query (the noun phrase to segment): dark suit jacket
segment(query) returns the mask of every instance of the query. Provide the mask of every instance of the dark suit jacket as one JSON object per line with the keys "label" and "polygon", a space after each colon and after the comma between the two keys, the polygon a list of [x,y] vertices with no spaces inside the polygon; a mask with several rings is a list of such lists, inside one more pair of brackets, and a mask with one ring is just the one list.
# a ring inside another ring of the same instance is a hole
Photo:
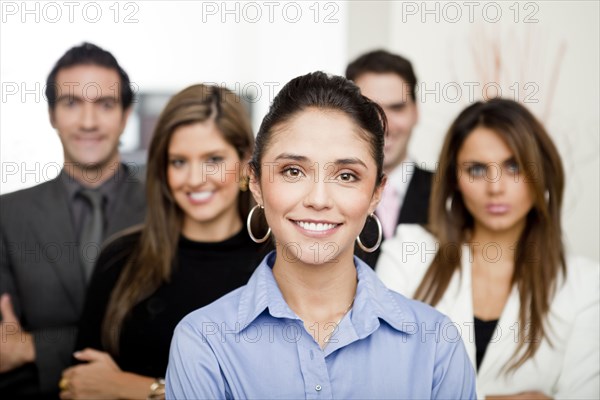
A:
{"label": "dark suit jacket", "polygon": [[[397,224],[418,224],[425,225],[428,221],[428,212],[431,192],[431,188],[433,181],[433,173],[415,166],[415,169],[407,190],[405,197],[400,210]],[[377,241],[378,232],[375,223],[368,217],[366,227],[361,234],[361,239],[366,246],[371,246]],[[374,269],[380,253],[379,249],[372,253],[367,253],[355,245],[355,254],[362,259]]]}
{"label": "dark suit jacket", "polygon": [[[36,362],[0,375],[0,394],[39,396],[48,393],[56,393],[62,370],[69,366],[76,336],[76,329],[82,308],[86,291],[83,268],[80,264],[77,239],[73,231],[71,214],[64,184],[59,178],[31,188],[0,196],[0,293],[9,293],[17,315],[24,329],[33,334],[35,340]],[[128,176],[118,190],[114,212],[107,222],[105,238],[125,228],[142,222],[145,214],[145,196],[143,185],[135,178]]]}

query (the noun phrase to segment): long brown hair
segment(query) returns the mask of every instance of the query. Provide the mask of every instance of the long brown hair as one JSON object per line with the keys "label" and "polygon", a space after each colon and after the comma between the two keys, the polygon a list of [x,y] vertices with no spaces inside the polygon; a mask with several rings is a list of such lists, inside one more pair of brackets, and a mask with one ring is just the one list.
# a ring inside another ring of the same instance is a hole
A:
{"label": "long brown hair", "polygon": [[[216,86],[197,84],[189,87],[173,96],[162,112],[155,128],[148,154],[146,185],[147,211],[139,242],[128,259],[117,283],[111,295],[102,326],[102,341],[105,348],[113,355],[118,355],[120,332],[124,320],[134,307],[153,293],[163,283],[169,281],[174,263],[183,220],[183,212],[177,205],[167,184],[168,149],[173,132],[180,126],[213,120],[226,141],[236,149],[240,160],[246,159],[253,153],[254,139],[248,115],[239,97],[227,89]],[[250,191],[244,191],[238,197],[238,209],[242,222],[246,219],[251,203]]]}
{"label": "long brown hair", "polygon": [[505,367],[514,371],[535,354],[543,338],[549,339],[545,319],[548,313],[559,273],[566,274],[561,228],[560,213],[563,195],[564,175],[562,164],[557,150],[542,124],[523,106],[516,102],[505,99],[494,99],[487,102],[478,102],[465,109],[452,124],[446,136],[441,152],[438,170],[434,179],[430,206],[429,227],[439,241],[439,249],[415,294],[415,298],[436,305],[443,296],[455,271],[460,270],[461,260],[460,250],[454,251],[467,241],[474,222],[465,205],[458,189],[458,172],[457,155],[467,136],[477,127],[484,127],[492,130],[504,140],[513,152],[522,175],[528,183],[535,202],[526,217],[526,224],[516,246],[512,283],[518,287],[520,301],[519,322],[519,342],[510,362]]}

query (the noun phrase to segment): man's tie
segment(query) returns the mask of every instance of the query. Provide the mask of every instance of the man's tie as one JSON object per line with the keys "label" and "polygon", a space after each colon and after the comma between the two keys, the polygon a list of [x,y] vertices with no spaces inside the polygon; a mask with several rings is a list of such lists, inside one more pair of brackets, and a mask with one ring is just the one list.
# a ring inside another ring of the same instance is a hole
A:
{"label": "man's tie", "polygon": [[380,219],[383,228],[384,238],[389,238],[394,235],[398,217],[400,204],[399,197],[395,188],[388,184],[385,187],[379,204],[376,210],[376,213]]}
{"label": "man's tie", "polygon": [[90,189],[82,189],[79,193],[91,204],[91,212],[84,224],[81,232],[79,249],[86,282],[90,279],[99,252],[103,234],[103,195],[99,191]]}

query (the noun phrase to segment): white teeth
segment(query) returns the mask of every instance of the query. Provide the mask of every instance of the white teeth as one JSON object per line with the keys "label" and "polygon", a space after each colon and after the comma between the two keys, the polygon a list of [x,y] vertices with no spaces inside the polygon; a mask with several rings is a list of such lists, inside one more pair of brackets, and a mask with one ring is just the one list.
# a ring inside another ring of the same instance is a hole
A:
{"label": "white teeth", "polygon": [[204,191],[202,192],[190,193],[190,197],[195,201],[202,201],[207,199],[211,197],[213,193],[212,191]]}
{"label": "white teeth", "polygon": [[296,223],[301,227],[306,230],[315,231],[324,231],[335,228],[337,224],[321,223],[315,223],[309,222],[297,221]]}

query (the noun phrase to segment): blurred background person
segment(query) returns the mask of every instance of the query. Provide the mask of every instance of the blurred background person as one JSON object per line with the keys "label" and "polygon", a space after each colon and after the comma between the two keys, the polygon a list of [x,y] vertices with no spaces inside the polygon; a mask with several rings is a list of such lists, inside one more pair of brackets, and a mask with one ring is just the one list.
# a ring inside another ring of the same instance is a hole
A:
{"label": "blurred background person", "polygon": [[103,240],[113,233],[142,222],[145,205],[142,183],[135,177],[135,171],[121,162],[118,145],[132,107],[133,95],[129,78],[112,54],[90,43],[84,43],[67,51],[56,63],[47,78],[46,91],[50,121],[60,139],[64,155],[63,167],[58,177],[42,184],[0,197],[0,304],[2,344],[0,348],[0,392],[10,397],[29,395],[36,398],[47,395],[56,398],[61,371],[70,364],[78,321],[83,305],[86,289]]}
{"label": "blurred background person", "polygon": [[378,275],[392,289],[433,305],[459,325],[472,362],[477,368],[477,389],[479,398],[598,398],[600,394],[600,369],[599,318],[600,274],[598,264],[586,259],[565,254],[560,212],[563,198],[564,176],[562,163],[556,148],[545,129],[525,107],[512,100],[496,99],[486,102],[478,102],[466,108],[450,126],[441,152],[439,170],[434,182],[430,214],[430,233],[418,226],[400,226],[394,238],[385,244],[377,268]]}
{"label": "blurred background person", "polygon": [[254,139],[247,113],[239,97],[227,89],[209,85],[193,85],[173,96],[160,116],[151,142],[147,167],[147,192],[148,210],[144,226],[122,235],[108,244],[101,254],[96,271],[91,283],[77,338],[75,358],[83,363],[65,370],[61,382],[61,398],[141,398],[164,395],[164,382],[155,378],[165,376],[171,337],[176,324],[190,311],[210,303],[224,294],[246,282],[260,259],[259,246],[250,239],[243,224],[249,210],[251,198],[247,188],[247,176],[244,171],[253,148]]}
{"label": "blurred background person", "polygon": [[[403,223],[426,224],[433,173],[418,167],[408,154],[408,145],[413,129],[418,122],[419,115],[416,97],[417,79],[410,61],[403,57],[383,50],[375,50],[362,55],[350,63],[346,70],[346,77],[355,82],[365,96],[374,101],[382,107],[387,119],[387,127],[384,150],[384,171],[387,176],[387,182],[380,202],[376,211],[382,225],[385,239],[393,237],[397,225]],[[371,265],[375,266],[380,251],[369,254],[357,250],[357,254]],[[365,237],[376,238],[376,228],[369,223]]]}

